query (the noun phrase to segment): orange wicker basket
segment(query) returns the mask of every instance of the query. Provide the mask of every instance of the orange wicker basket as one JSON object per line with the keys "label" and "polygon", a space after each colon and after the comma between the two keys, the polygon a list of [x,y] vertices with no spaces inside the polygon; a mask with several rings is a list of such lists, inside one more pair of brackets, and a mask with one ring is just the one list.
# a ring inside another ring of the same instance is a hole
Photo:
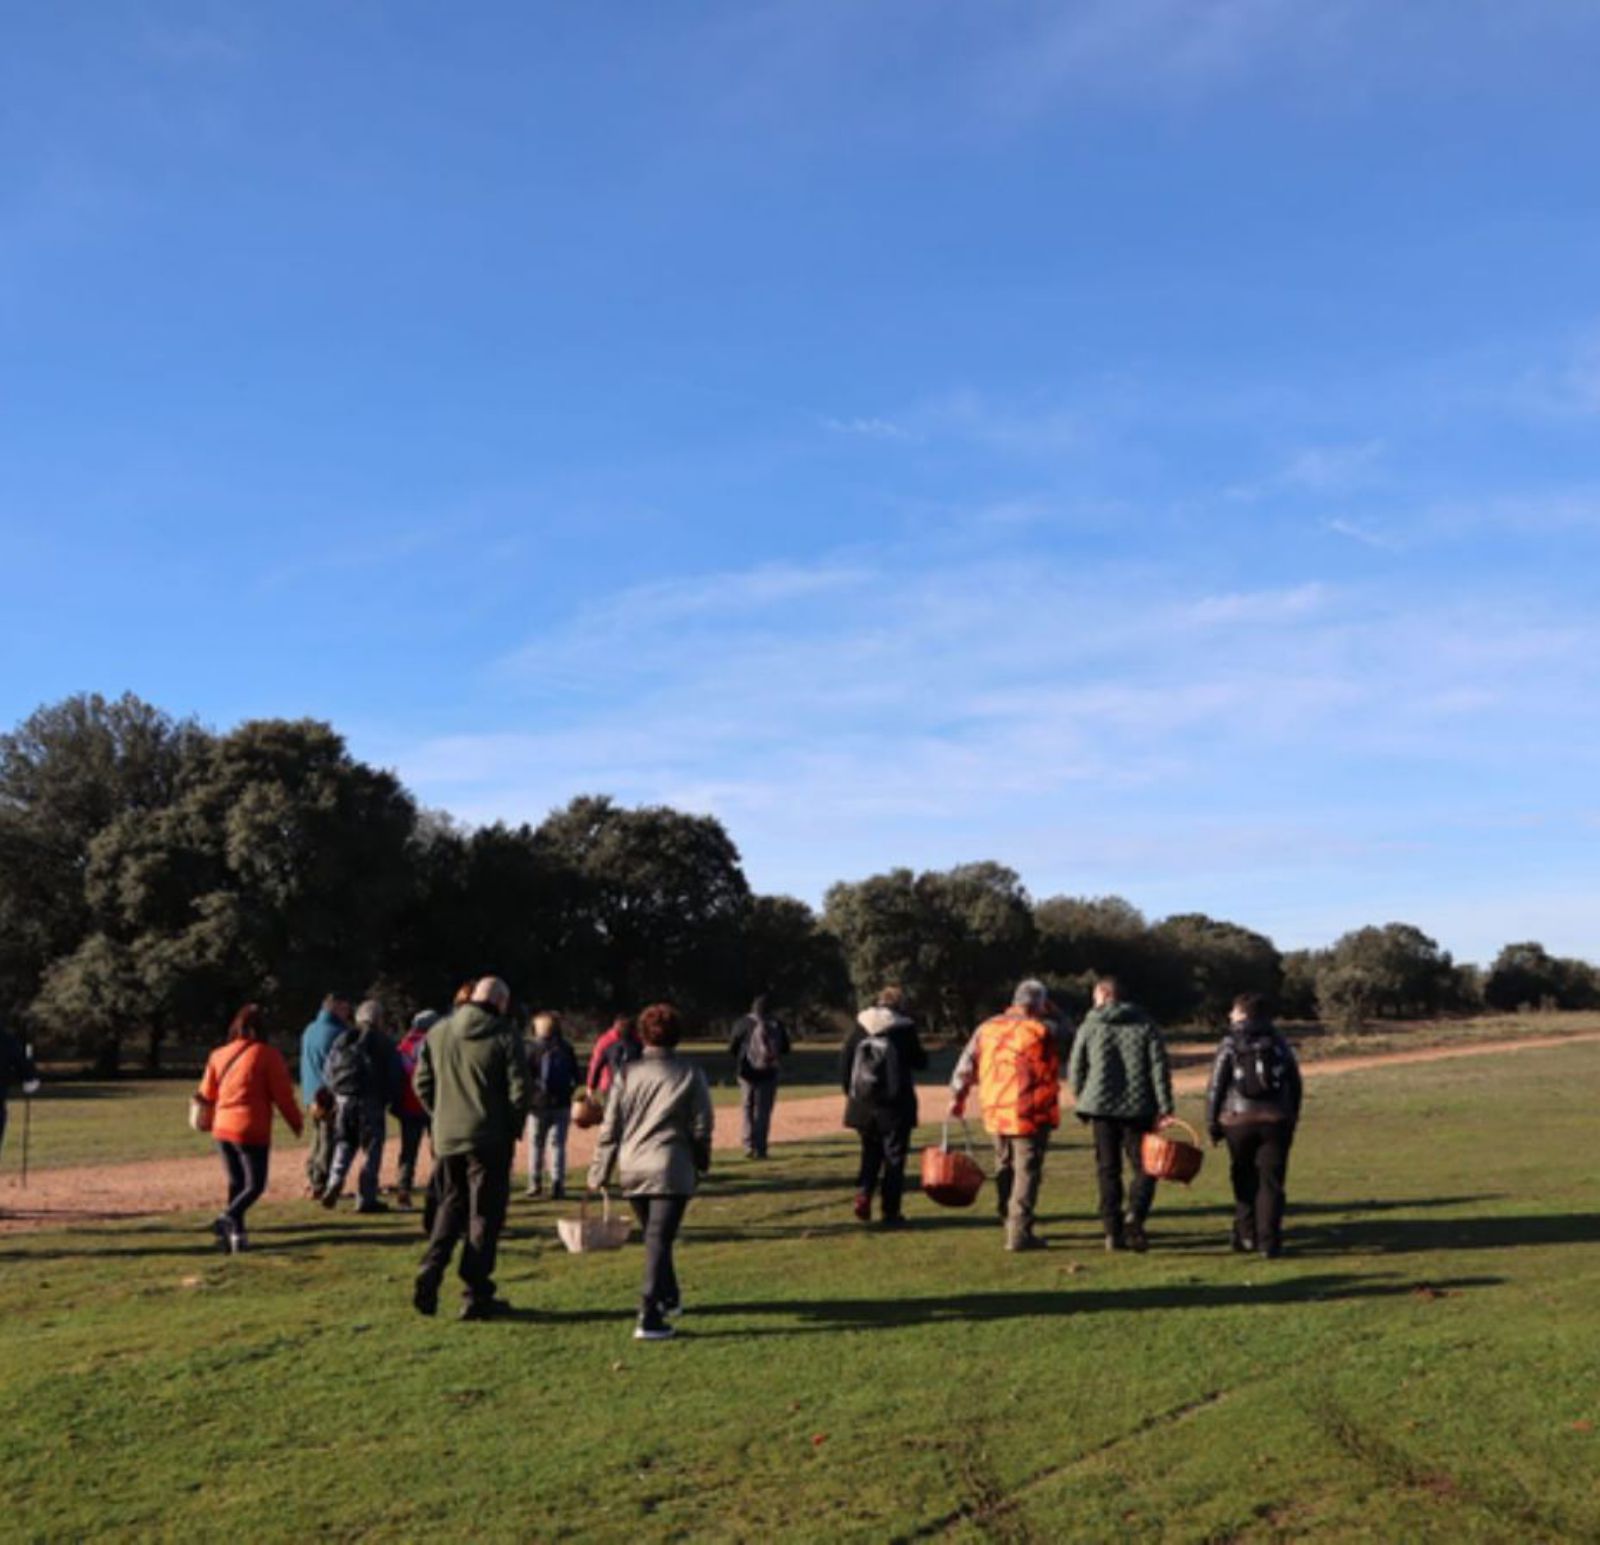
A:
{"label": "orange wicker basket", "polygon": [[580,1089],[574,1093],[571,1104],[571,1120],[573,1125],[579,1128],[589,1128],[600,1124],[604,1113],[604,1105],[585,1089]]}
{"label": "orange wicker basket", "polygon": [[945,1121],[940,1146],[923,1149],[921,1164],[921,1183],[924,1194],[938,1205],[950,1207],[965,1207],[973,1204],[986,1177],[973,1156],[966,1122],[962,1122],[964,1152],[952,1151],[949,1145],[949,1122]]}
{"label": "orange wicker basket", "polygon": [[[1145,1173],[1152,1178],[1174,1180],[1187,1184],[1200,1172],[1204,1156],[1196,1130],[1175,1116],[1162,1131],[1144,1134],[1141,1145],[1141,1159]],[[1168,1135],[1173,1127],[1181,1128],[1189,1135],[1187,1142]]]}

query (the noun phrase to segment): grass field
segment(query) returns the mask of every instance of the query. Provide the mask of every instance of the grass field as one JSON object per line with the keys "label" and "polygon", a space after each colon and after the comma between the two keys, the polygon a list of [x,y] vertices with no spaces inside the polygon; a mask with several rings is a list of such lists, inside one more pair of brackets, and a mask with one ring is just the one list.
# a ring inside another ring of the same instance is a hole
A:
{"label": "grass field", "polygon": [[1225,1253],[1225,1168],[1214,1155],[1193,1190],[1162,1189],[1148,1257],[1103,1255],[1091,1212],[1089,1158],[1074,1128],[1045,1179],[1047,1253],[1008,1257],[988,1213],[941,1213],[914,1196],[915,1229],[886,1236],[849,1221],[849,1140],[790,1148],[765,1166],[727,1166],[691,1210],[679,1264],[690,1311],[677,1343],[640,1347],[628,1338],[640,1251],[574,1259],[553,1242],[553,1208],[516,1203],[500,1279],[519,1316],[483,1326],[417,1319],[406,1301],[418,1243],[409,1220],[330,1218],[292,1204],[258,1209],[254,1254],[231,1262],[210,1252],[198,1216],[0,1240],[0,1308],[5,1325],[0,1482],[7,1538],[746,1539],[1577,1539],[1600,1538],[1600,1233],[1594,1143],[1600,1055],[1588,1046],[1361,1073],[1314,1089],[1291,1175],[1290,1254],[1273,1264]]}

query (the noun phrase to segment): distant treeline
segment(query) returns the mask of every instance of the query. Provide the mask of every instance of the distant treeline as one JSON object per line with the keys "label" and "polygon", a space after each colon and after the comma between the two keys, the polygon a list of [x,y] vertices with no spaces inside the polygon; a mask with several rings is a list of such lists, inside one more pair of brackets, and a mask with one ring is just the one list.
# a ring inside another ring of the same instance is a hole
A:
{"label": "distant treeline", "polygon": [[624,810],[605,797],[579,797],[538,824],[467,829],[417,803],[393,775],[356,761],[332,727],[316,721],[257,720],[220,735],[136,699],[79,695],[40,709],[0,740],[0,1018],[37,1036],[47,1056],[83,1055],[109,1073],[131,1053],[158,1067],[164,1041],[209,1038],[243,1000],[266,1001],[282,1029],[296,1027],[328,989],[380,995],[396,1013],[445,1002],[460,980],[490,970],[507,977],[522,1002],[596,1016],[668,997],[701,1022],[722,1022],[762,990],[800,1019],[827,1017],[888,982],[903,984],[935,1033],[969,1028],[1025,973],[1042,974],[1068,1008],[1082,1008],[1091,974],[1115,971],[1164,1023],[1220,1020],[1235,992],[1266,991],[1284,1016],[1340,1023],[1497,1007],[1600,1007],[1600,972],[1585,962],[1552,958],[1536,943],[1508,945],[1487,972],[1455,962],[1419,929],[1398,922],[1348,933],[1326,950],[1281,953],[1266,936],[1195,913],[1150,922],[1121,898],[1032,900],[1013,870],[986,861],[923,874],[901,869],[830,889],[821,917],[796,898],[753,894],[721,823],[659,806]]}

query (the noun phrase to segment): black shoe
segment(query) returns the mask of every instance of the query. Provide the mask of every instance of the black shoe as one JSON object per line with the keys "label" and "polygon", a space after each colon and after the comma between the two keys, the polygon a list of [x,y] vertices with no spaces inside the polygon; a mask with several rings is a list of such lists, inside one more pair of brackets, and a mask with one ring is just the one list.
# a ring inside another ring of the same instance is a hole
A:
{"label": "black shoe", "polygon": [[1008,1241],[1005,1248],[1009,1251],[1019,1253],[1048,1249],[1048,1241],[1041,1237],[1030,1232],[1019,1237],[1013,1241]]}
{"label": "black shoe", "polygon": [[681,1301],[674,1300],[662,1303],[660,1307],[660,1317],[668,1321],[674,1321],[680,1318],[684,1311]]}
{"label": "black shoe", "polygon": [[1107,1252],[1123,1252],[1127,1250],[1128,1246],[1122,1235],[1109,1233],[1105,1235],[1104,1246]]}
{"label": "black shoe", "polygon": [[1125,1232],[1128,1248],[1137,1253],[1144,1253],[1148,1248],[1148,1240],[1142,1223],[1130,1219],[1126,1226]]}
{"label": "black shoe", "polygon": [[324,1190],[320,1198],[320,1203],[325,1209],[332,1210],[337,1206],[341,1194],[340,1190],[329,1188]]}
{"label": "black shoe", "polygon": [[556,1184],[551,1187],[550,1194],[550,1198],[554,1201],[563,1201],[566,1197],[566,1189],[564,1184]]}
{"label": "black shoe", "polygon": [[225,1253],[231,1253],[231,1230],[229,1222],[226,1218],[218,1217],[211,1226],[212,1230],[215,1235],[218,1248]]}
{"label": "black shoe", "polygon": [[438,1290],[436,1285],[419,1278],[414,1285],[413,1296],[413,1305],[417,1312],[425,1316],[432,1317],[437,1313],[438,1303]]}
{"label": "black shoe", "polygon": [[1260,1253],[1264,1259],[1279,1259],[1283,1253],[1281,1244],[1273,1244],[1260,1247]]}
{"label": "black shoe", "polygon": [[892,1230],[900,1229],[910,1226],[908,1221],[901,1213],[892,1215],[886,1215],[881,1218],[879,1226],[883,1229]]}
{"label": "black shoe", "polygon": [[391,1207],[386,1203],[376,1199],[369,1201],[362,1201],[355,1210],[359,1214],[379,1214],[391,1212]]}
{"label": "black shoe", "polygon": [[526,1199],[538,1199],[542,1197],[542,1188],[538,1185],[529,1185],[524,1194]]}
{"label": "black shoe", "polygon": [[464,1321],[477,1321],[493,1319],[502,1316],[510,1311],[512,1307],[508,1302],[497,1298],[468,1300],[463,1306],[459,1318]]}
{"label": "black shoe", "polygon": [[1234,1253],[1251,1254],[1255,1252],[1256,1246],[1254,1238],[1247,1234],[1242,1233],[1236,1229],[1232,1233],[1230,1237],[1231,1248]]}
{"label": "black shoe", "polygon": [[633,1335],[634,1340],[647,1341],[662,1341],[672,1339],[676,1334],[675,1328],[668,1322],[663,1311],[657,1308],[653,1308],[640,1313]]}
{"label": "black shoe", "polygon": [[228,1247],[231,1254],[236,1255],[246,1253],[249,1249],[247,1236],[243,1231],[231,1233],[228,1239]]}

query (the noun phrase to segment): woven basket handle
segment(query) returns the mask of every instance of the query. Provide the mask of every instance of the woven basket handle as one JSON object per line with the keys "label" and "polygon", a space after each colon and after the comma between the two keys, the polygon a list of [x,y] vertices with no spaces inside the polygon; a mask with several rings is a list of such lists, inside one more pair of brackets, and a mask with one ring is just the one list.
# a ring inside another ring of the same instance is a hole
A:
{"label": "woven basket handle", "polygon": [[1191,1125],[1182,1119],[1174,1115],[1167,1118],[1164,1130],[1169,1130],[1174,1127],[1181,1128],[1187,1135],[1192,1146],[1198,1147],[1202,1146],[1199,1135]]}

